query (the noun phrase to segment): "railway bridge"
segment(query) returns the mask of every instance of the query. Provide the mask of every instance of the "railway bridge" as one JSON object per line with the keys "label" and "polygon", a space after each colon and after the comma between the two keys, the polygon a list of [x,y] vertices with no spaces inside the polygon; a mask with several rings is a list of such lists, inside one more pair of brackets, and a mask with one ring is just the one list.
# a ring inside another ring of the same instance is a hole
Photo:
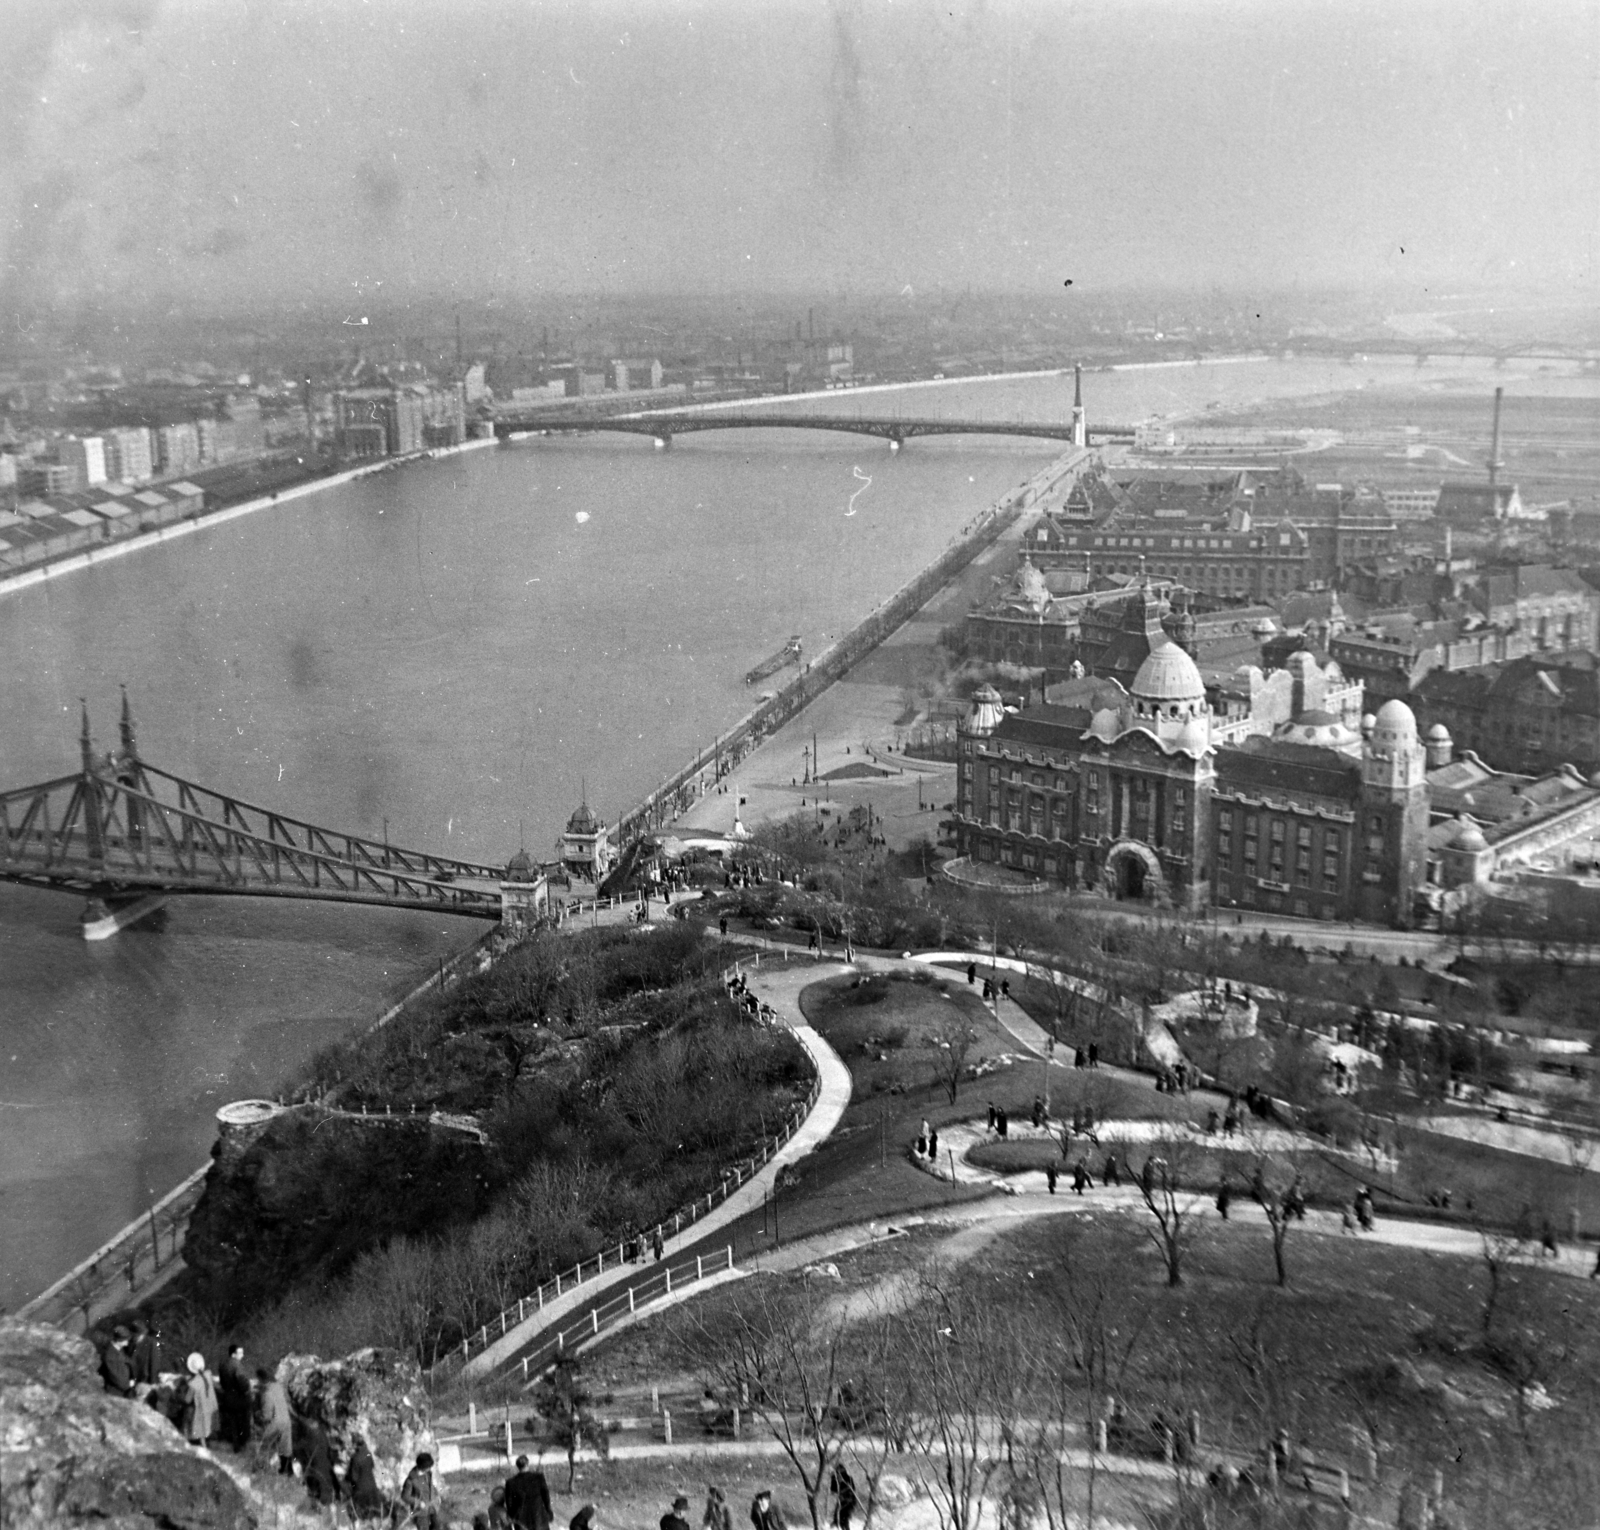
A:
{"label": "railway bridge", "polygon": [[380,843],[296,819],[161,770],[140,757],[131,712],[124,692],[118,751],[96,756],[84,705],[78,773],[0,793],[0,880],[85,896],[84,933],[90,939],[106,938],[154,910],[169,895],[245,895],[383,905],[500,920],[505,869]]}

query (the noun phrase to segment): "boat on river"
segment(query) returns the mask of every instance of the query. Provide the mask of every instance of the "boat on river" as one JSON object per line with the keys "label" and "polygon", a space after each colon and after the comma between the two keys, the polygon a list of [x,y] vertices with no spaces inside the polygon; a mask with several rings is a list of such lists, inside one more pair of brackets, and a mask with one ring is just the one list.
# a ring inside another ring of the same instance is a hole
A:
{"label": "boat on river", "polygon": [[799,664],[802,651],[802,639],[798,634],[790,637],[785,646],[748,672],[745,677],[745,683],[749,685],[767,679],[789,664]]}

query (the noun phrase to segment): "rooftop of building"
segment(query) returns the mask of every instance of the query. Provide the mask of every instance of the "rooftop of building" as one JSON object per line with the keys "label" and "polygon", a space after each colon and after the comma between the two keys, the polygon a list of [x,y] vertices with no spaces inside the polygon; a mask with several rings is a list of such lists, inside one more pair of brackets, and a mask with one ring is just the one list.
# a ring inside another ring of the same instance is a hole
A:
{"label": "rooftop of building", "polygon": [[1361,781],[1360,761],[1337,749],[1323,745],[1301,743],[1255,736],[1216,751],[1216,789],[1250,795],[1269,794],[1301,801],[1316,797],[1349,805],[1359,796]]}

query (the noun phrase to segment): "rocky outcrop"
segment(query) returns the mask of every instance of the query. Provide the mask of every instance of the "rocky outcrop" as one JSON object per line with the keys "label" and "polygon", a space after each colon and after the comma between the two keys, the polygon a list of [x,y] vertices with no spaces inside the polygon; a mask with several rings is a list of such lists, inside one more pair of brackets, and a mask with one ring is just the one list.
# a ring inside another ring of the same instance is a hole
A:
{"label": "rocky outcrop", "polygon": [[356,1439],[364,1437],[375,1459],[375,1473],[379,1486],[388,1494],[397,1493],[419,1450],[434,1449],[424,1385],[419,1364],[412,1358],[394,1350],[366,1348],[339,1360],[326,1361],[314,1356],[291,1355],[280,1361],[276,1371],[299,1415],[320,1421],[329,1435],[337,1459],[347,1461]]}
{"label": "rocky outcrop", "polygon": [[215,1308],[224,1322],[235,1321],[312,1272],[335,1278],[362,1252],[395,1235],[440,1230],[472,1219],[486,1207],[491,1189],[489,1152],[476,1135],[431,1124],[428,1117],[361,1117],[331,1113],[309,1106],[280,1110],[247,1127],[223,1132],[201,1201],[191,1216],[183,1250],[194,1296]]}
{"label": "rocky outcrop", "polygon": [[106,1523],[121,1530],[163,1526],[165,1530],[253,1530],[261,1518],[247,1486],[207,1453],[189,1446],[167,1420],[146,1405],[106,1394],[98,1378],[96,1354],[87,1342],[48,1325],[0,1321],[0,1522],[10,1530]]}

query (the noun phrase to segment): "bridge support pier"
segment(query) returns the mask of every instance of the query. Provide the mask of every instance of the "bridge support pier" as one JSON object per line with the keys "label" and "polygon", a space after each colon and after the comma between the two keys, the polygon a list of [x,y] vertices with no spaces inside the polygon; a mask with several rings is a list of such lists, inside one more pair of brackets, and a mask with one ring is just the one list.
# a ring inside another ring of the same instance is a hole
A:
{"label": "bridge support pier", "polygon": [[901,438],[897,436],[891,436],[889,439],[889,448],[892,453],[897,453],[901,450],[903,443]]}
{"label": "bridge support pier", "polygon": [[167,898],[165,894],[151,894],[128,899],[112,899],[90,898],[80,916],[83,938],[88,941],[102,941],[139,922],[165,905]]}
{"label": "bridge support pier", "polygon": [[654,436],[654,448],[658,451],[670,450],[672,443],[672,436],[669,434],[663,434]]}

